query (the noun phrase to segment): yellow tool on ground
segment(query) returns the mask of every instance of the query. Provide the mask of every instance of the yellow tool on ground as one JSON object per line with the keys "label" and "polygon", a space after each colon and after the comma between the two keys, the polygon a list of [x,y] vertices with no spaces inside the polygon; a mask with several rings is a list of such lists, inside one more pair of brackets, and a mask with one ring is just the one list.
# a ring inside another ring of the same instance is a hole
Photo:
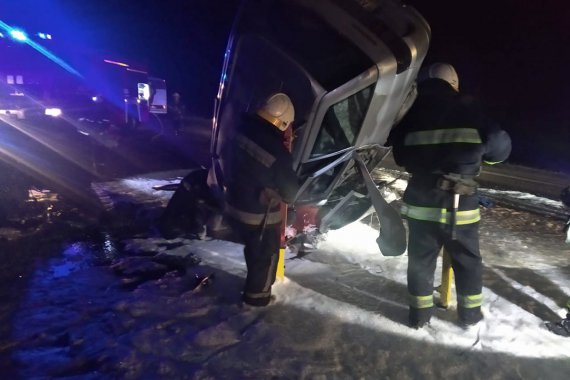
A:
{"label": "yellow tool on ground", "polygon": [[[276,270],[276,280],[280,281],[285,278],[285,257],[286,245],[287,245],[285,233],[287,222],[287,211],[288,207],[286,203],[282,202],[281,205],[281,215],[282,219],[281,232],[280,248],[279,251],[278,262]],[[287,149],[291,152],[292,148],[292,144],[294,136],[292,127],[290,127],[284,131],[284,143]]]}
{"label": "yellow tool on ground", "polygon": [[450,256],[444,248],[443,251],[442,273],[441,284],[438,289],[440,296],[440,300],[438,306],[444,308],[448,308],[451,301],[451,290],[453,279],[453,271]]}

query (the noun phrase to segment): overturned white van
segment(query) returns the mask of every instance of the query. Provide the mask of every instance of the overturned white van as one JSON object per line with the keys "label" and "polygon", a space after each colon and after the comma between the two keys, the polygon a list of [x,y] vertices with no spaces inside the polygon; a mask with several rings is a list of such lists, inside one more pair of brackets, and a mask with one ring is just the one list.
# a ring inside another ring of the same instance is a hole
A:
{"label": "overturned white van", "polygon": [[405,232],[399,213],[385,202],[369,174],[390,151],[385,144],[391,129],[410,107],[415,97],[415,79],[428,49],[430,34],[429,25],[414,9],[396,0],[245,0],[238,13],[228,42],[215,108],[211,149],[212,171],[218,186],[223,187],[224,162],[221,153],[236,123],[244,112],[253,112],[271,92],[283,91],[292,98],[296,111],[293,148],[294,168],[303,184],[296,198],[296,205],[312,204],[319,207],[319,227],[321,231],[338,228],[363,217],[374,207],[378,214],[381,230],[378,242],[383,254],[402,254],[406,249]]}

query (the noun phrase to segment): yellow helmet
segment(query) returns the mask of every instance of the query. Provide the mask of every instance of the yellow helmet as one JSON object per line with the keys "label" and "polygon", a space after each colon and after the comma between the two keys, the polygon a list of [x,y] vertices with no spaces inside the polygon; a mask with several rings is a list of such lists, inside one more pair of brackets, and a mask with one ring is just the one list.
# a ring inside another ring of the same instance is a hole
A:
{"label": "yellow helmet", "polygon": [[288,128],[293,121],[295,116],[294,107],[289,96],[283,93],[275,93],[267,98],[264,104],[256,113],[262,118],[277,127],[279,130],[284,131]]}

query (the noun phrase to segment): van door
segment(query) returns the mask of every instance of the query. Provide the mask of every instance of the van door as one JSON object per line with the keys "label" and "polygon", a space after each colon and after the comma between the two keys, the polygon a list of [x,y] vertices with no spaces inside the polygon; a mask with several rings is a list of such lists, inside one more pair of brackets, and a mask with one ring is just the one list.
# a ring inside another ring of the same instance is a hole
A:
{"label": "van door", "polygon": [[232,61],[223,75],[219,97],[224,96],[222,100],[218,99],[219,108],[215,116],[211,150],[217,185],[223,185],[224,160],[222,155],[224,145],[229,143],[236,127],[245,115],[255,113],[269,95],[275,92],[284,92],[290,96],[295,106],[296,120],[300,120],[305,118],[318,95],[317,90],[307,73],[291,57],[286,54],[276,45],[262,36],[254,34],[245,34],[240,36],[236,43],[232,56]]}
{"label": "van door", "polygon": [[150,92],[150,112],[156,114],[167,114],[167,91],[166,80],[159,78],[151,77],[149,78]]}

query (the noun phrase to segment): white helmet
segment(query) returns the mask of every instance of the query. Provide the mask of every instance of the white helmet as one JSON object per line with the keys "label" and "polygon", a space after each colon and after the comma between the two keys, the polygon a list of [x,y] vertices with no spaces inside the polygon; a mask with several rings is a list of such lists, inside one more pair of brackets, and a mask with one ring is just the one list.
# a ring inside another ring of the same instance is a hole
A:
{"label": "white helmet", "polygon": [[267,98],[265,104],[256,112],[259,116],[275,126],[282,131],[286,130],[294,120],[295,115],[294,111],[294,107],[289,97],[283,93],[275,93]]}
{"label": "white helmet", "polygon": [[459,87],[458,76],[456,71],[452,65],[445,63],[434,63],[428,67],[425,71],[423,79],[435,78],[440,79],[445,81],[451,85],[455,91],[459,91]]}

